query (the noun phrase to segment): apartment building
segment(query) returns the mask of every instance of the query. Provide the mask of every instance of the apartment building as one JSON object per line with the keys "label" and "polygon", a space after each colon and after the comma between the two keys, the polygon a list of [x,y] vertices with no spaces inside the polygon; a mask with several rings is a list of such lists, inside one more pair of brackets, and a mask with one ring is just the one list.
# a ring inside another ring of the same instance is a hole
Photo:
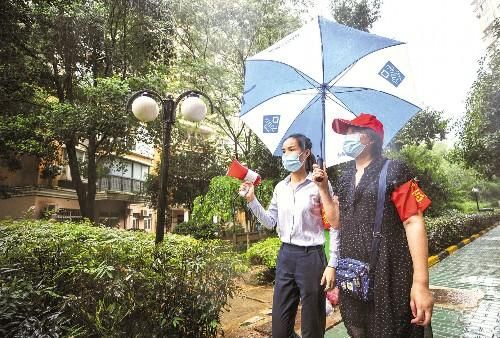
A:
{"label": "apartment building", "polygon": [[[15,171],[10,171],[6,168],[0,167],[0,183],[3,187],[4,194],[0,198],[0,218],[17,218],[21,217],[42,218],[52,218],[60,221],[81,219],[80,210],[76,192],[73,188],[69,165],[62,166],[61,174],[52,179],[42,178],[39,166],[39,162],[36,158],[27,156],[22,159],[22,169]],[[97,221],[106,226],[128,229],[134,228],[149,231],[154,231],[155,225],[155,211],[148,207],[144,195],[144,183],[153,163],[153,155],[135,150],[120,159],[120,168],[111,165],[108,173],[99,178],[97,182],[96,207]],[[78,151],[78,156],[84,159],[84,151]],[[61,156],[65,157],[63,148]]]}
{"label": "apartment building", "polygon": [[[107,166],[106,174],[102,174],[97,180],[96,207],[97,222],[106,226],[124,229],[135,229],[150,232],[156,232],[156,211],[148,206],[144,193],[146,179],[153,167],[160,159],[160,155],[150,144],[138,143],[133,151],[122,157],[118,163]],[[52,218],[59,221],[82,219],[76,192],[73,187],[69,165],[63,166],[59,175],[52,179],[42,178],[39,162],[36,158],[27,156],[22,159],[22,168],[16,171],[10,171],[6,168],[0,166],[0,218],[16,218],[27,217],[36,219],[45,218]],[[189,219],[189,212],[181,205],[170,206],[171,224],[172,230],[176,225]],[[195,126],[188,123],[187,127],[190,131],[189,137],[200,137],[207,138],[213,134],[213,129],[205,126]],[[85,154],[83,150],[79,150],[76,155],[84,161]],[[61,156],[65,159],[65,152],[63,148]]]}

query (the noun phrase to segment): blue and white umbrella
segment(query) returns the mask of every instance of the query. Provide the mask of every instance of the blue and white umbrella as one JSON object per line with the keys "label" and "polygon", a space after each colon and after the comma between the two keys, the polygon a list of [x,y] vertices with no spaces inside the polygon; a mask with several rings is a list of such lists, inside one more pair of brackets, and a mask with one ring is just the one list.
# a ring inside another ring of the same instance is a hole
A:
{"label": "blue and white umbrella", "polygon": [[421,110],[415,103],[414,90],[404,43],[353,29],[323,18],[319,17],[246,61],[245,82],[243,100],[240,117],[258,136],[272,153],[277,156],[281,155],[282,142],[292,133],[302,133],[309,137],[313,144],[313,153],[322,157],[329,166],[352,159],[342,154],[343,136],[333,132],[331,126],[334,118],[352,119],[361,113],[369,113],[377,116],[384,125],[385,133],[384,145],[388,143],[403,125],[415,114]]}

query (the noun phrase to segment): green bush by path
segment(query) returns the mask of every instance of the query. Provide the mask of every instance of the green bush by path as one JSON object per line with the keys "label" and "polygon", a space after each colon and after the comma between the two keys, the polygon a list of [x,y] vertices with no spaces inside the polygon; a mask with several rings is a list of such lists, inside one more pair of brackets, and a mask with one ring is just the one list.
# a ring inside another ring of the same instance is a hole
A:
{"label": "green bush by path", "polygon": [[197,239],[217,239],[220,231],[220,225],[216,223],[210,222],[196,222],[192,220],[188,220],[190,221],[180,223],[174,228],[172,232],[180,235],[191,236]]}
{"label": "green bush by path", "polygon": [[454,211],[448,211],[444,216],[433,218],[426,218],[426,226],[428,235],[429,249],[429,255],[436,254],[448,247],[448,246],[456,244],[462,240],[494,224],[500,220],[500,213],[486,213],[464,214]]}
{"label": "green bush by path", "polygon": [[276,264],[277,256],[281,243],[280,239],[276,237],[271,237],[252,245],[247,252],[247,257],[250,263],[256,265],[254,264],[264,265],[270,269],[276,269]]}
{"label": "green bush by path", "polygon": [[0,222],[0,337],[27,336],[136,337],[214,337],[219,329],[220,311],[237,289],[234,283],[235,267],[232,248],[220,241],[199,241],[190,237],[169,234],[161,245],[155,247],[153,236],[145,233],[131,232],[95,227],[89,224],[58,223],[25,220],[20,222],[6,221]]}

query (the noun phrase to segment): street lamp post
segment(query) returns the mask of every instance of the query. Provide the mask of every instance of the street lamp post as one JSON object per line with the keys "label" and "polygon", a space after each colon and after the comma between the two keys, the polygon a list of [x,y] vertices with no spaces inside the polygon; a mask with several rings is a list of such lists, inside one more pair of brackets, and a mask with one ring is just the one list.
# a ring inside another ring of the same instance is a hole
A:
{"label": "street lamp post", "polygon": [[479,204],[479,189],[475,187],[473,187],[472,190],[473,194],[474,193],[476,201],[478,213],[480,211]]}
{"label": "street lamp post", "polygon": [[200,98],[202,95],[208,102],[210,107],[210,111],[213,111],[213,106],[211,100],[205,93],[195,90],[189,90],[182,93],[175,99],[169,93],[165,99],[158,93],[152,90],[142,90],[132,94],[127,105],[127,109],[131,109],[136,118],[143,122],[150,122],[157,118],[159,114],[159,109],[158,102],[160,102],[162,107],[161,115],[162,123],[162,146],[160,170],[160,183],[158,200],[157,219],[156,234],[155,243],[157,244],[163,241],[165,231],[166,219],[166,212],[168,205],[167,193],[170,153],[171,131],[176,119],[176,111],[179,103],[183,101],[181,105],[181,113],[185,119],[194,122],[198,122],[204,119],[206,114],[207,108],[205,104]]}

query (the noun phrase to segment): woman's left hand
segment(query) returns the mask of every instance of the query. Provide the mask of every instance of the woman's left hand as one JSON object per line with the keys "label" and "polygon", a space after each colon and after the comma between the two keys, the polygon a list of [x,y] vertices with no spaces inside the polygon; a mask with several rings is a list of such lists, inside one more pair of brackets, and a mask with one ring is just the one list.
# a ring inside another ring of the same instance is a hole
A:
{"label": "woman's left hand", "polygon": [[328,266],[327,266],[323,274],[320,285],[325,286],[325,291],[327,291],[332,290],[335,286],[335,268]]}
{"label": "woman's left hand", "polygon": [[430,324],[432,315],[434,301],[431,293],[428,286],[415,283],[414,282],[411,289],[410,300],[410,305],[414,319],[412,319],[410,323],[422,326],[427,326]]}

